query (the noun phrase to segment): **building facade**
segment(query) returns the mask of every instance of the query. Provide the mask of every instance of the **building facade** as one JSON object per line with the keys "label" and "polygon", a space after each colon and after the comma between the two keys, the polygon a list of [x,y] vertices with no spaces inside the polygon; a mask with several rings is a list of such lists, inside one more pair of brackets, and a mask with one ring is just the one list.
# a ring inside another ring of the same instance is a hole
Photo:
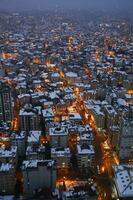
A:
{"label": "building facade", "polygon": [[8,163],[2,163],[0,166],[0,194],[6,195],[7,194],[14,194],[16,181],[15,176],[15,169],[13,165]]}
{"label": "building facade", "polygon": [[10,87],[5,84],[0,82],[0,121],[2,121],[6,122],[11,123],[12,119],[12,102],[11,95],[11,91]]}
{"label": "building facade", "polygon": [[37,189],[46,187],[47,188],[54,189],[56,184],[56,165],[54,161],[50,160],[44,160],[46,161],[38,160],[27,160],[23,162],[22,168],[23,178],[23,182],[24,194],[27,196],[32,196],[34,191],[35,190]]}
{"label": "building facade", "polygon": [[133,160],[133,121],[132,121],[128,119],[126,120],[127,119],[123,119],[121,125],[120,143],[119,148],[119,154],[120,160]]}

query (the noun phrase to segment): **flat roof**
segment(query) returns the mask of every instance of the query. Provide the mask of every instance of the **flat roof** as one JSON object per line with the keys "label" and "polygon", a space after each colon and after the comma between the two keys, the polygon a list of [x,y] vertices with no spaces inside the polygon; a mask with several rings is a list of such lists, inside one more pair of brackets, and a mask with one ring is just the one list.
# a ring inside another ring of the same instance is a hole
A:
{"label": "flat roof", "polygon": [[116,166],[113,166],[114,173],[115,177],[113,178],[115,178],[115,182],[116,186],[119,196],[120,197],[133,197],[133,165],[120,165]]}

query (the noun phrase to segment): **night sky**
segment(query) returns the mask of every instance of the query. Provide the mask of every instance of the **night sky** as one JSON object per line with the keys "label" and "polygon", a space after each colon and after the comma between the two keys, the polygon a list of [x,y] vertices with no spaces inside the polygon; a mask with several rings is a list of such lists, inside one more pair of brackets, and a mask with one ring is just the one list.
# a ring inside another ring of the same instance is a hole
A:
{"label": "night sky", "polygon": [[125,10],[129,10],[133,9],[133,0],[0,0],[0,9],[9,10],[16,10],[14,11],[21,10],[26,10],[49,9],[51,8],[54,9],[58,7],[62,9],[66,8],[66,9],[70,8],[81,9],[93,9],[91,8],[102,10],[112,11],[117,10],[115,11],[120,10],[124,11]]}

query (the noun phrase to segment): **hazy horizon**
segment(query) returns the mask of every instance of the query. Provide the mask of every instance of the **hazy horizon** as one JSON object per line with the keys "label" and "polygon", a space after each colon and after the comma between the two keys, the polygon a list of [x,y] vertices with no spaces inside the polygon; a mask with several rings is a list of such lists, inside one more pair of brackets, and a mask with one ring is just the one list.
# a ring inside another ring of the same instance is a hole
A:
{"label": "hazy horizon", "polygon": [[0,0],[0,9],[2,9],[6,11],[16,11],[33,10],[37,10],[54,9],[58,8],[63,9],[86,9],[95,9],[103,11],[122,11],[133,10],[133,0],[91,0]]}

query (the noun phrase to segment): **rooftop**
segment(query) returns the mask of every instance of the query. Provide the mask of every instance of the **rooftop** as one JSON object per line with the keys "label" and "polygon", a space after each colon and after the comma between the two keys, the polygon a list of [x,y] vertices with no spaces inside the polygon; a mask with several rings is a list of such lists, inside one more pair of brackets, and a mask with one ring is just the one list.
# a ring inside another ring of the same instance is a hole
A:
{"label": "rooftop", "polygon": [[4,149],[0,148],[0,157],[16,157],[17,151],[17,147],[15,146],[10,147],[12,148]]}
{"label": "rooftop", "polygon": [[56,156],[59,157],[64,157],[65,155],[69,156],[68,155],[70,156],[70,149],[68,148],[51,148],[51,154]]}
{"label": "rooftop", "polygon": [[72,78],[77,78],[78,77],[76,73],[72,72],[68,72],[67,71],[66,76]]}
{"label": "rooftop", "polygon": [[68,129],[66,127],[62,126],[59,126],[55,127],[49,129],[49,134],[50,136],[55,135],[68,135]]}
{"label": "rooftop", "polygon": [[115,181],[117,189],[119,196],[120,197],[133,197],[133,165],[119,165],[117,166],[113,166],[114,174]]}
{"label": "rooftop", "polygon": [[22,166],[22,170],[31,169],[38,168],[38,166],[44,166],[51,167],[55,165],[55,162],[52,160],[25,160],[27,161],[23,161]]}
{"label": "rooftop", "polygon": [[42,110],[43,116],[43,117],[47,118],[54,117],[54,113],[52,109],[53,108],[49,108]]}
{"label": "rooftop", "polygon": [[0,165],[0,172],[7,172],[14,168],[12,164],[6,163],[7,164],[3,163]]}
{"label": "rooftop", "polygon": [[78,154],[82,154],[80,155],[85,154],[89,154],[87,155],[91,154],[94,154],[95,153],[94,148],[92,145],[82,144],[84,145],[77,145],[77,150]]}
{"label": "rooftop", "polygon": [[39,141],[41,135],[41,131],[30,131],[28,137],[28,143],[36,142],[40,142]]}

